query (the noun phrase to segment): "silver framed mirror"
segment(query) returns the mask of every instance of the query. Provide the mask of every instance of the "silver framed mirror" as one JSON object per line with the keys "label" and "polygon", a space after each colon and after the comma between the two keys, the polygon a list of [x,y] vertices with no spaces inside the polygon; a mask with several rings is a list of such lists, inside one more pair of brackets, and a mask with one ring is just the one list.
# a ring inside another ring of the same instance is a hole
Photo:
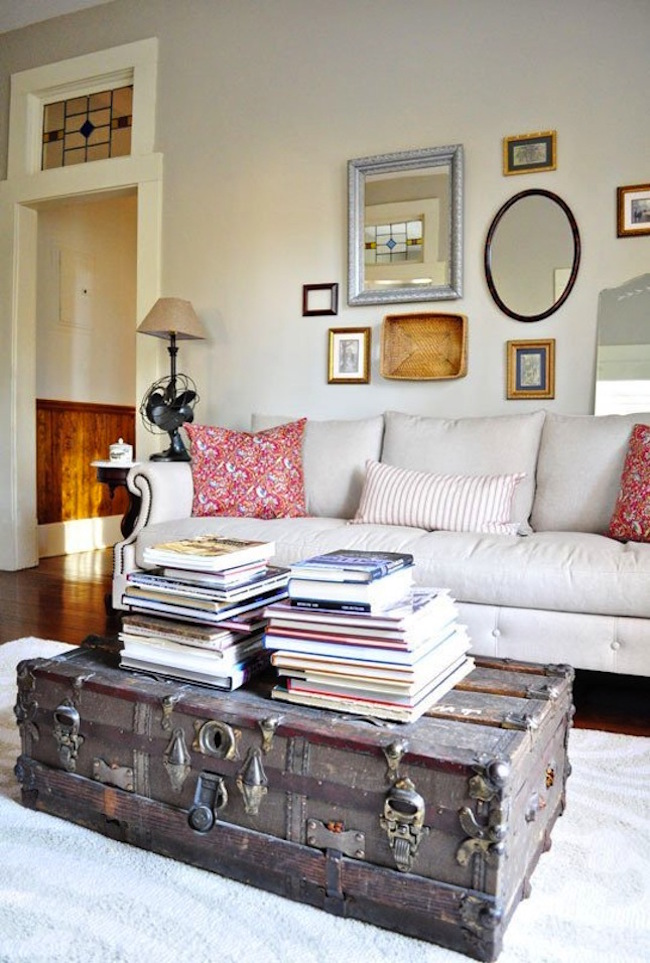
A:
{"label": "silver framed mirror", "polygon": [[462,297],[463,264],[463,145],[452,145],[443,147],[399,152],[355,159],[348,162],[348,305],[379,304],[450,299]]}
{"label": "silver framed mirror", "polygon": [[553,192],[542,189],[528,189],[515,194],[502,205],[489,227],[484,250],[484,264],[486,280],[493,299],[502,312],[520,322],[535,322],[550,316],[564,304],[575,284],[581,257],[581,245],[578,227],[572,212],[564,200]]}

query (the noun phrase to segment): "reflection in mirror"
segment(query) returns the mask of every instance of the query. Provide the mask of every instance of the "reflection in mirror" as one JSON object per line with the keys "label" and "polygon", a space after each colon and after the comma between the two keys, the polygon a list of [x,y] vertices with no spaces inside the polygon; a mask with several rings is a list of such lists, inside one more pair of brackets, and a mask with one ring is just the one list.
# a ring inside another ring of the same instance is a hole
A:
{"label": "reflection in mirror", "polygon": [[490,291],[496,303],[504,313],[520,321],[538,321],[555,312],[567,298],[575,282],[580,259],[580,240],[577,225],[571,211],[561,198],[549,191],[534,189],[516,194],[501,207],[490,226],[485,247],[485,272]]}
{"label": "reflection in mirror", "polygon": [[598,304],[597,361],[595,400],[594,410],[596,415],[650,412],[650,274],[645,274],[614,288],[601,291]]}
{"label": "reflection in mirror", "polygon": [[350,304],[370,304],[459,298],[462,293],[462,145],[404,152],[357,159],[349,162],[349,277],[348,300]]}

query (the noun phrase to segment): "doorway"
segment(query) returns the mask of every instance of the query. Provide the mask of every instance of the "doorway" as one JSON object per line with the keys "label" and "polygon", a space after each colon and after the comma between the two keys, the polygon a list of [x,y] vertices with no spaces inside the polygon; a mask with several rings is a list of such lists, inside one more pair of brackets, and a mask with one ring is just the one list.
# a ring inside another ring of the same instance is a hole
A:
{"label": "doorway", "polygon": [[137,229],[137,191],[132,190],[85,195],[38,204],[35,376],[37,419],[37,446],[36,473],[39,558],[109,547],[121,537],[119,524],[127,503],[125,490],[110,491],[98,483],[92,461],[108,458],[108,446],[122,434],[127,442],[134,445]]}

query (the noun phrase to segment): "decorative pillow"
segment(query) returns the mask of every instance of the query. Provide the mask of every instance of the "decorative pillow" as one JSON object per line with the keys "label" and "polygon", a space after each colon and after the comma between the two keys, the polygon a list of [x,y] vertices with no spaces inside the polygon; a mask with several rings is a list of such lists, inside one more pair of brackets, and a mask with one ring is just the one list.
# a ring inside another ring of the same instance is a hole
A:
{"label": "decorative pillow", "polygon": [[369,461],[359,509],[352,523],[371,523],[408,526],[428,530],[465,531],[516,534],[520,524],[510,521],[515,488],[525,474],[464,476],[456,475],[436,475]]}
{"label": "decorative pillow", "polygon": [[625,461],[617,500],[610,523],[608,533],[612,538],[640,542],[650,542],[650,425],[636,424],[632,430]]}
{"label": "decorative pillow", "polygon": [[295,517],[306,515],[302,460],[302,444],[306,418],[258,433],[239,432],[219,427],[188,424],[183,427],[191,441],[192,469],[194,494],[192,514],[196,516],[243,516],[259,518]]}

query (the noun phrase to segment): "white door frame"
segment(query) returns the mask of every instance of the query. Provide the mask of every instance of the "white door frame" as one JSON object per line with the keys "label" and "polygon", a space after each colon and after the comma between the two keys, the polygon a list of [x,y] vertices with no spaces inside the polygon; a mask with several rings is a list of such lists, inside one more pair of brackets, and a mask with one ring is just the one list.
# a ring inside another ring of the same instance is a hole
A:
{"label": "white door frame", "polygon": [[[137,283],[135,327],[160,294],[160,258],[162,217],[162,156],[153,152],[156,83],[157,41],[147,40],[17,74],[12,77],[8,178],[0,184],[0,335],[4,346],[0,356],[0,408],[6,429],[0,432],[0,570],[13,570],[37,565],[35,362],[38,206],[43,202],[132,188],[137,190]],[[132,153],[128,156],[46,171],[38,171],[42,104],[89,88],[91,80],[96,88],[129,77],[134,86]],[[158,377],[161,358],[150,338],[136,339],[136,397],[142,397],[147,386]],[[139,423],[136,427],[136,444],[139,458],[151,451],[151,438]]]}

